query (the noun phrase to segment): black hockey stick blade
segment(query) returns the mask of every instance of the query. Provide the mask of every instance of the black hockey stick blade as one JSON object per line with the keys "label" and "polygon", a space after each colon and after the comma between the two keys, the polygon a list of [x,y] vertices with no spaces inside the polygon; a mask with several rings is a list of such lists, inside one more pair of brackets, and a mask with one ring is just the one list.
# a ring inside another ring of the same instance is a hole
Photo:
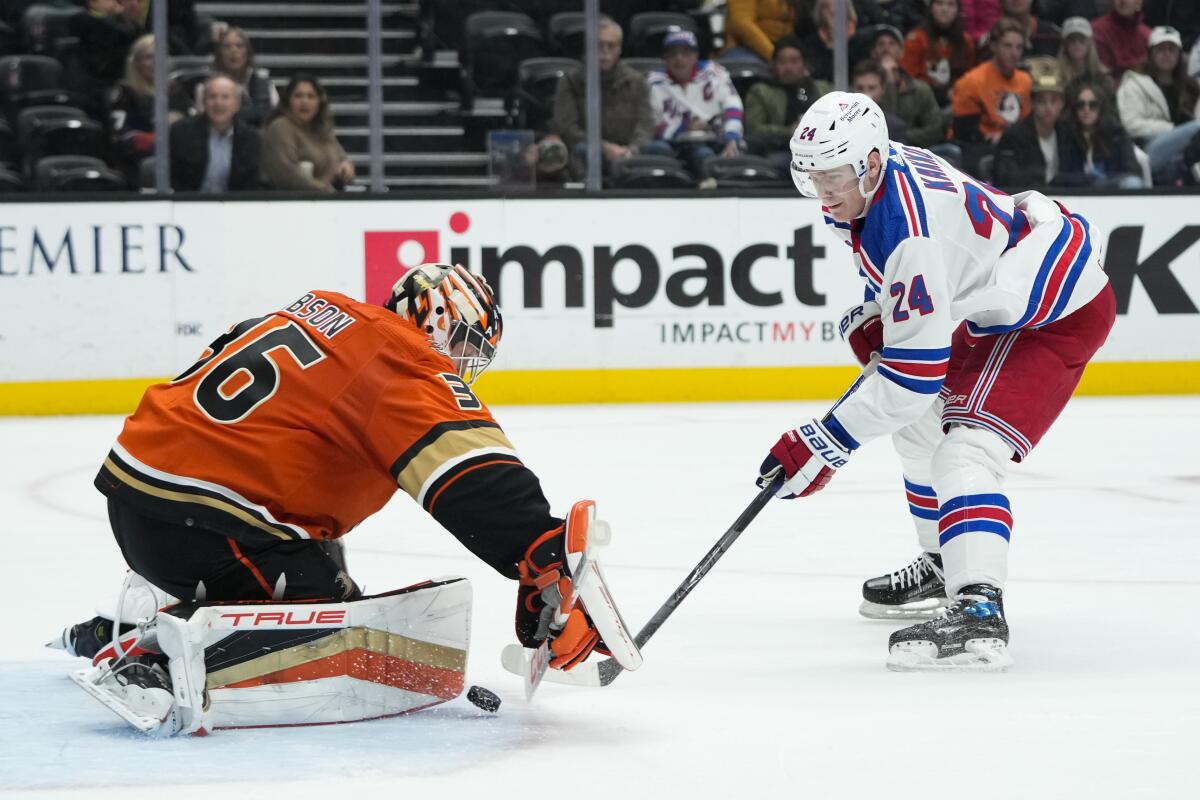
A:
{"label": "black hockey stick blade", "polygon": [[[636,635],[634,640],[639,649],[647,643],[687,596],[730,548],[775,494],[783,482],[782,470],[776,472],[729,528]],[[544,679],[556,683],[591,686],[609,686],[624,670],[613,657],[598,662],[580,664],[568,672],[550,671]],[[504,660],[506,668],[511,657],[506,652]],[[508,647],[519,649],[519,644]]]}

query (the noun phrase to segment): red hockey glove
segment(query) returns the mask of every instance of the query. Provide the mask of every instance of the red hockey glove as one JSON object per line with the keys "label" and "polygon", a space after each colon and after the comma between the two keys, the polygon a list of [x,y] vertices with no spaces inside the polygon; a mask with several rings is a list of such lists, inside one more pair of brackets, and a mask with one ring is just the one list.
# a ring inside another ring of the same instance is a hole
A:
{"label": "red hockey glove", "polygon": [[530,545],[523,560],[518,564],[519,582],[516,615],[516,636],[525,647],[535,648],[549,636],[552,656],[550,668],[568,670],[585,660],[595,650],[610,655],[586,610],[575,602],[573,580],[563,566],[564,528],[560,526],[543,534]]}
{"label": "red hockey glove", "polygon": [[847,310],[840,319],[839,328],[841,336],[850,346],[858,362],[865,368],[871,362],[872,356],[880,352],[883,346],[883,326],[881,318],[881,307],[875,301],[866,301]]}
{"label": "red hockey glove", "polygon": [[850,451],[831,435],[822,423],[814,419],[783,434],[762,463],[757,484],[761,489],[769,484],[778,469],[783,469],[785,480],[776,495],[784,500],[808,496],[824,488],[833,477],[834,471],[847,463]]}

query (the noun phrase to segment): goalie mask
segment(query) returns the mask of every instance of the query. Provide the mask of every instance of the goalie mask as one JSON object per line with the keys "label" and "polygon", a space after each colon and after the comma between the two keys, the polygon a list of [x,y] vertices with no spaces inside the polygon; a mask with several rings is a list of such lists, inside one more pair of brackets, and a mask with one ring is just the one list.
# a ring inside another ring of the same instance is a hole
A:
{"label": "goalie mask", "polygon": [[451,357],[459,374],[469,385],[484,371],[494,358],[502,333],[502,318],[492,289],[482,277],[471,273],[462,266],[429,263],[410,270],[393,287],[391,296],[385,307],[410,321],[424,332],[435,348]]}

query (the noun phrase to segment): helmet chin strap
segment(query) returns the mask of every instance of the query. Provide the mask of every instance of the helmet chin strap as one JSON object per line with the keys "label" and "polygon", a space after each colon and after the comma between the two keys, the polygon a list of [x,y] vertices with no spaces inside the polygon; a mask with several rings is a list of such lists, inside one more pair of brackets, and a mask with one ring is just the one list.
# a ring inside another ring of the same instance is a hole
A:
{"label": "helmet chin strap", "polygon": [[871,190],[867,191],[864,187],[869,176],[869,167],[859,179],[857,186],[858,191],[861,197],[866,201],[861,212],[855,218],[860,219],[866,216],[874,196],[882,185],[884,174],[882,160],[881,163],[880,172],[875,185]]}

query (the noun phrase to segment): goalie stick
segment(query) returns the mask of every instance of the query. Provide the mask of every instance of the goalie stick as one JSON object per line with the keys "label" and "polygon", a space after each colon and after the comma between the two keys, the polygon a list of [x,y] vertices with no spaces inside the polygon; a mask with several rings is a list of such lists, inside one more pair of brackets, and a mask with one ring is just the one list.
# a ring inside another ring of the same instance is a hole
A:
{"label": "goalie stick", "polygon": [[[782,472],[778,471],[767,485],[763,487],[742,513],[635,636],[634,641],[639,649],[643,647],[740,536],[778,490],[783,480]],[[611,684],[625,670],[615,659],[609,658],[598,662],[580,664],[568,671],[553,670],[544,675],[546,681],[571,685],[601,687]],[[524,675],[527,669],[526,650],[518,644],[510,644],[503,649],[501,659],[504,669],[518,675]]]}

